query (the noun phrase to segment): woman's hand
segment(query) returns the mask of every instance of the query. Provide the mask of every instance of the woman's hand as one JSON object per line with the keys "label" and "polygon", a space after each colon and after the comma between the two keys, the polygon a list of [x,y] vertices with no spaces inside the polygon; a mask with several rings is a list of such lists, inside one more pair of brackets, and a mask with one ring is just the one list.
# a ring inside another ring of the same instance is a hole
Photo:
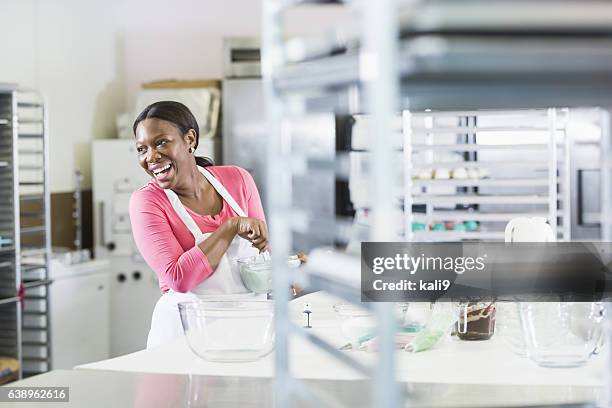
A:
{"label": "woman's hand", "polygon": [[266,224],[261,220],[249,217],[235,217],[236,234],[240,236],[240,237],[249,241],[262,253],[266,248],[268,243],[268,233]]}

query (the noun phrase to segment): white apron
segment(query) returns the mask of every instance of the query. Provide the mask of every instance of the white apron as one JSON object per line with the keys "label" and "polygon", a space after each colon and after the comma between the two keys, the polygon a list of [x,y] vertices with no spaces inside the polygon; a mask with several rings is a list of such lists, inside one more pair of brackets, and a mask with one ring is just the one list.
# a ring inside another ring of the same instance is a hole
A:
{"label": "white apron", "polygon": [[[256,255],[260,252],[248,241],[236,236],[221,259],[218,266],[211,276],[187,293],[181,293],[170,290],[161,296],[154,309],[151,321],[151,327],[147,342],[147,349],[151,348],[170,342],[184,335],[178,309],[178,302],[195,301],[199,299],[218,299],[255,298],[256,296],[243,285],[236,260],[242,258]],[[202,233],[177,196],[171,189],[164,189],[175,211],[193,235],[197,245],[206,239],[211,233]],[[224,200],[241,217],[247,216],[243,210],[217,179],[207,170],[198,166],[198,168]]]}

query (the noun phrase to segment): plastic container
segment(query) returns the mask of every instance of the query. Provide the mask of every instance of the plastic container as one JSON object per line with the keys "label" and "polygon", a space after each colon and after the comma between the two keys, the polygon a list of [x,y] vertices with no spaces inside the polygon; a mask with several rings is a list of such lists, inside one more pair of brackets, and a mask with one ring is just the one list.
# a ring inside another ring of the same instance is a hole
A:
{"label": "plastic container", "polygon": [[196,355],[205,360],[220,362],[242,362],[253,361],[265,356],[274,349],[273,302],[269,301],[253,301],[199,301],[179,303],[178,307],[184,332],[189,346]]}
{"label": "plastic container", "polygon": [[471,221],[466,221],[463,223],[467,231],[477,231],[479,226],[477,221],[473,221],[469,220]]}
{"label": "plastic container", "polygon": [[454,225],[453,230],[459,232],[463,232],[467,231],[467,229],[464,223],[459,223]]}
{"label": "plastic container", "polygon": [[415,222],[413,222],[412,225],[412,231],[426,231],[427,229],[427,225],[423,223]]}
{"label": "plastic container", "polygon": [[444,223],[439,222],[434,224],[433,224],[431,228],[432,231],[445,231],[445,227]]}

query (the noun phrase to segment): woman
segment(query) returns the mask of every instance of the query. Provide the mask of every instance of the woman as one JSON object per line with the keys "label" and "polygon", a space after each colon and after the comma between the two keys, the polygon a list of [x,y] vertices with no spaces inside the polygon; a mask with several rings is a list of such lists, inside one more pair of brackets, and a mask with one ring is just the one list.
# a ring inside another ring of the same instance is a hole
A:
{"label": "woman", "polygon": [[147,349],[165,343],[183,335],[177,307],[177,302],[195,300],[198,296],[235,294],[252,295],[242,283],[235,259],[254,255],[265,250],[268,242],[268,234],[259,193],[251,175],[243,169],[235,166],[214,166],[210,160],[194,155],[199,139],[199,128],[195,118],[186,106],[178,102],[162,101],[148,106],[135,120],[133,127],[139,164],[153,178],[149,183],[133,193],[130,202],[130,216],[135,242],[144,259],[157,274],[162,294],[154,309]]}

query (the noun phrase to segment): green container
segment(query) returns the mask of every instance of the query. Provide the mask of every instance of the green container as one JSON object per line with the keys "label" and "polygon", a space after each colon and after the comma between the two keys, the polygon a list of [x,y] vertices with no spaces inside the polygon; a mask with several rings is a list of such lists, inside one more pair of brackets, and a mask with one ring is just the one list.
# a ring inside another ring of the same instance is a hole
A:
{"label": "green container", "polygon": [[415,231],[425,231],[427,228],[426,224],[422,223],[414,222],[412,224],[412,230]]}
{"label": "green container", "polygon": [[467,228],[465,224],[463,223],[457,223],[459,224],[455,224],[453,230],[458,232],[462,232],[467,231]]}
{"label": "green container", "polygon": [[478,228],[479,227],[478,222],[474,221],[465,221],[464,223],[466,230],[471,231],[476,231]]}
{"label": "green container", "polygon": [[436,223],[432,226],[432,230],[435,231],[445,231],[445,225],[442,223]]}

